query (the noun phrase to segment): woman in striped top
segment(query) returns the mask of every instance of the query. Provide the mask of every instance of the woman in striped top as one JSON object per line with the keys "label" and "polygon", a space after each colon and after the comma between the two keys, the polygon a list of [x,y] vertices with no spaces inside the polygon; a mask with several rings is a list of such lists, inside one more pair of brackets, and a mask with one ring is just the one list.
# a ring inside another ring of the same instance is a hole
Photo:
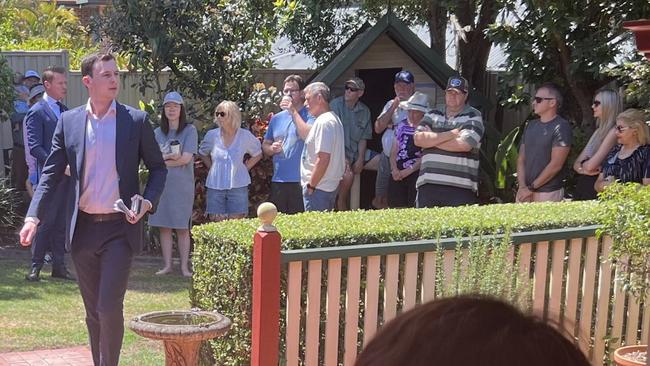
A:
{"label": "woman in striped top", "polygon": [[615,129],[618,143],[610,153],[603,163],[602,170],[595,184],[595,190],[601,192],[608,185],[616,181],[623,183],[630,182],[636,182],[646,185],[650,184],[650,144],[650,133],[649,128],[645,122],[646,116],[643,111],[636,109],[628,109],[617,116]]}

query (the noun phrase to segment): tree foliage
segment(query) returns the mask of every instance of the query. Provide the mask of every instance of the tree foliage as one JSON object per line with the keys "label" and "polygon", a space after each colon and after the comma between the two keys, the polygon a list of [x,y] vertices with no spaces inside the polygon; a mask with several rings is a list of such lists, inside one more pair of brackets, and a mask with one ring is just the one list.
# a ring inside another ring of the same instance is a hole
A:
{"label": "tree foliage", "polygon": [[[315,0],[301,0],[296,2],[294,16],[287,24],[286,33],[298,50],[311,56],[320,64],[324,64],[338,48],[343,43],[366,21],[374,22],[383,16],[389,9],[395,14],[408,25],[426,25],[429,30],[430,47],[443,56],[449,43],[457,42],[458,69],[475,87],[482,88],[492,42],[486,35],[487,27],[496,21],[497,16],[502,9],[514,7],[514,0],[462,0],[458,1],[440,0],[419,0],[415,1],[403,0],[366,0],[362,1],[340,0],[333,1]],[[458,36],[448,42],[446,35],[448,23]]]}
{"label": "tree foliage", "polygon": [[504,47],[508,55],[507,68],[512,76],[522,76],[525,83],[537,84],[548,81],[554,82],[564,88],[566,93],[565,103],[567,115],[579,126],[589,126],[592,122],[591,99],[596,91],[611,81],[612,77],[604,71],[607,66],[616,62],[619,55],[629,52],[629,35],[622,27],[622,21],[650,16],[650,3],[646,0],[632,0],[606,1],[582,0],[571,1],[557,0],[546,1],[532,0],[523,0],[517,8],[511,8],[500,21],[491,26],[489,33],[493,40]]}
{"label": "tree foliage", "polygon": [[625,104],[630,107],[641,108],[650,114],[650,62],[640,55],[638,58],[627,60],[616,66],[608,70],[607,74],[616,78],[625,86]]}
{"label": "tree foliage", "polygon": [[0,49],[7,50],[46,50],[67,49],[70,55],[70,67],[78,70],[82,56],[97,48],[93,43],[88,31],[80,22],[74,11],[67,9],[53,1],[49,2],[32,0],[0,0],[0,6],[2,10],[0,14]]}
{"label": "tree foliage", "polygon": [[[231,0],[147,0],[141,1],[115,0],[112,9],[96,24],[103,39],[118,51],[130,57],[130,68],[143,72],[142,86],[153,84],[160,95],[166,90],[174,88],[197,100],[208,100],[215,102],[226,99],[243,100],[251,85],[252,69],[265,66],[264,57],[270,53],[270,46],[276,35],[275,25],[280,13],[274,13],[274,3],[264,0],[235,1]],[[164,69],[169,69],[173,75],[169,85],[159,85],[157,74]]]}

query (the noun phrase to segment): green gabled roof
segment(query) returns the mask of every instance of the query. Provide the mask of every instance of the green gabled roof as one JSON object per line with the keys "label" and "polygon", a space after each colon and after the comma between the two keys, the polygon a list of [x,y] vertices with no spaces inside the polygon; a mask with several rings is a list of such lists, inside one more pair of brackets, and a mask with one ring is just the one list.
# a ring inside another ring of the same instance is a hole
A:
{"label": "green gabled roof", "polygon": [[[444,88],[449,77],[458,73],[446,63],[443,57],[429,47],[414,33],[410,30],[408,26],[390,11],[373,26],[366,22],[339,50],[336,54],[313,75],[310,82],[320,81],[331,85],[362,56],[379,37],[384,33],[396,43],[408,56],[412,58],[424,72],[428,74],[437,85]],[[490,101],[479,92],[471,88],[470,95],[470,104],[486,111],[492,107]]]}

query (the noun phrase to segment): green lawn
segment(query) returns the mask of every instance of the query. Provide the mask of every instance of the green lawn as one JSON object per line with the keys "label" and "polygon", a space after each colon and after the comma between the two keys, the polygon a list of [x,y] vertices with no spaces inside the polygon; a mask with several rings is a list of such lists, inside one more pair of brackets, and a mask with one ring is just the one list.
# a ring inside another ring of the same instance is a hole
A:
{"label": "green lawn", "polygon": [[[84,319],[85,313],[77,285],[73,282],[53,279],[49,276],[49,268],[44,270],[41,282],[33,283],[25,281],[24,277],[28,268],[28,260],[0,259],[0,327],[1,331],[0,352],[6,352],[67,347],[87,344],[87,333]],[[158,268],[136,263],[132,271],[125,300],[125,321],[127,322],[135,315],[155,310],[186,309],[190,307],[188,293],[191,281],[177,274],[162,277],[153,275]],[[121,363],[127,365],[164,365],[164,354],[161,342],[147,340],[135,334],[126,327],[121,359]]]}

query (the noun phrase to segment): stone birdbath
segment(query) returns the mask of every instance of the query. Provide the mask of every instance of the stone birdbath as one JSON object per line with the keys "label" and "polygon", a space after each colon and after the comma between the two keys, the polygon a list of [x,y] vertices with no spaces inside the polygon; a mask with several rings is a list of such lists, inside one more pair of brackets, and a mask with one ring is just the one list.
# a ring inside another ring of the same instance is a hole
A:
{"label": "stone birdbath", "polygon": [[166,366],[198,366],[198,352],[202,341],[222,336],[228,331],[231,325],[231,320],[216,312],[193,310],[182,310],[180,311],[160,311],[147,313],[133,318],[129,324],[129,328],[139,335],[151,339],[161,340],[164,342]]}

